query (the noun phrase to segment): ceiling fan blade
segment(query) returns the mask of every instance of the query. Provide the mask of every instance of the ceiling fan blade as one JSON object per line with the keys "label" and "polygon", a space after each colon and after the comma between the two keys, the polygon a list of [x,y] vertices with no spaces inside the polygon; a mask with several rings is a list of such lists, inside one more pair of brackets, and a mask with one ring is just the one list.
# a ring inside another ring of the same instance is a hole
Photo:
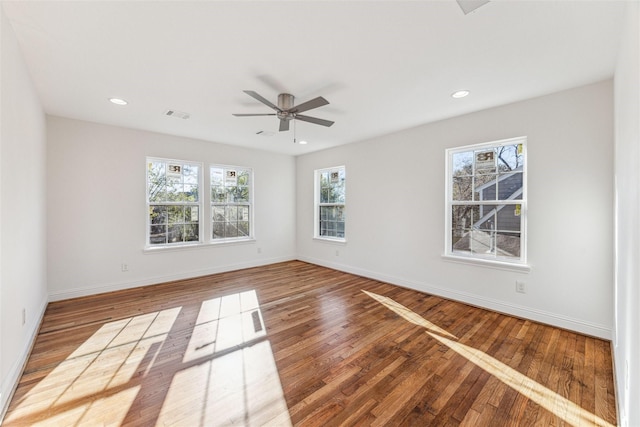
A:
{"label": "ceiling fan blade", "polygon": [[280,122],[279,131],[288,131],[289,129],[289,120],[284,119],[280,119]]}
{"label": "ceiling fan blade", "polygon": [[234,113],[233,116],[243,117],[252,116],[274,116],[277,114],[275,113],[254,114],[240,114]]}
{"label": "ceiling fan blade", "polygon": [[328,127],[332,126],[335,122],[327,120],[301,115],[297,115],[296,114],[295,119]]}
{"label": "ceiling fan blade", "polygon": [[491,0],[456,0],[459,6],[462,10],[465,15],[466,15],[474,11],[478,8],[484,5],[490,1]]}
{"label": "ceiling fan blade", "polygon": [[322,97],[316,97],[316,98],[298,105],[288,110],[289,112],[294,113],[298,113],[310,110],[330,103],[324,98]]}
{"label": "ceiling fan blade", "polygon": [[269,101],[265,98],[258,94],[258,93],[254,91],[244,90],[245,93],[264,104],[277,111],[281,111],[281,109],[279,108],[274,104]]}

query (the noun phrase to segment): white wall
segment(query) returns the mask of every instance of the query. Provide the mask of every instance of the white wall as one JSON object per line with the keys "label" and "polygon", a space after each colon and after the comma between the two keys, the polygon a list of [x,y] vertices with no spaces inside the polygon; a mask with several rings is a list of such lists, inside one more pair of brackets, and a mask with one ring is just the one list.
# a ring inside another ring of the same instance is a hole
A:
{"label": "white wall", "polygon": [[[613,104],[612,81],[595,84],[434,123],[365,141],[303,156],[297,157],[297,250],[300,259],[351,272],[605,338],[610,338],[612,326],[613,178]],[[443,261],[445,160],[445,148],[504,139],[517,136],[528,136],[528,256],[532,271],[524,273]],[[347,183],[347,244],[331,244],[313,239],[313,169],[346,164]],[[515,280],[526,281],[527,294],[515,293]]]}
{"label": "white wall", "polygon": [[[48,149],[48,274],[50,298],[54,300],[194,276],[271,263],[295,258],[295,163],[293,157],[220,144],[55,117],[47,117]],[[252,167],[254,171],[255,242],[144,253],[146,219],[145,190],[146,156],[169,158]],[[128,264],[129,272],[121,272],[121,263]]]}
{"label": "white wall", "polygon": [[[10,394],[19,377],[46,305],[47,299],[45,228],[46,200],[45,168],[46,164],[45,125],[44,114],[25,65],[14,34],[9,22],[0,7],[1,47],[1,57],[0,160],[0,384],[0,413],[4,409]],[[22,319],[24,308],[26,317],[24,325]]]}
{"label": "white wall", "polygon": [[640,6],[638,2],[629,2],[626,27],[621,46],[615,77],[615,133],[616,245],[615,250],[616,258],[614,356],[618,403],[620,415],[620,426],[640,426],[640,420],[640,228],[640,79]]}

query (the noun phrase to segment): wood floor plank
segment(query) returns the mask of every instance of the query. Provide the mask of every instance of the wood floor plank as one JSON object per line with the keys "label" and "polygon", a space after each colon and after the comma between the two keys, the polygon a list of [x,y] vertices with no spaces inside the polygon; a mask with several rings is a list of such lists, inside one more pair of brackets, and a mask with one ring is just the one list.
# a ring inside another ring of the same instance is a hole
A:
{"label": "wood floor plank", "polygon": [[616,425],[616,412],[610,342],[527,321],[362,277],[298,261],[282,263],[51,303],[47,308],[31,354],[3,422],[7,426],[48,425],[52,426],[113,425],[135,426],[178,425],[370,426],[375,425],[485,426],[502,425],[568,425],[580,415],[582,425]]}

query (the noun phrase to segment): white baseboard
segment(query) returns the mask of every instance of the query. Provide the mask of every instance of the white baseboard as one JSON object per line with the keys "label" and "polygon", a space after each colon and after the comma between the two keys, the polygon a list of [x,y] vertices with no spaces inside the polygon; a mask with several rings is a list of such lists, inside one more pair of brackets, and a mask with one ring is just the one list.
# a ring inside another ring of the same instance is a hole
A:
{"label": "white baseboard", "polygon": [[8,373],[3,379],[0,389],[0,425],[1,425],[7,410],[11,398],[16,389],[25,367],[39,331],[47,306],[48,300],[45,298],[40,304],[38,317],[32,317],[30,322],[25,325],[28,331],[29,338],[21,350],[19,357],[15,359],[10,368]]}
{"label": "white baseboard", "polygon": [[608,340],[612,339],[612,328],[559,314],[547,312],[543,310],[527,307],[477,295],[445,288],[426,283],[418,282],[338,263],[327,262],[323,260],[309,257],[298,257],[299,260],[353,274],[416,290],[422,292],[502,313],[550,325],[588,335]]}
{"label": "white baseboard", "polygon": [[77,288],[58,292],[51,292],[49,295],[49,301],[57,301],[86,296],[115,291],[179,280],[186,279],[237,270],[255,267],[288,261],[295,260],[295,256],[288,257],[280,257],[242,263],[220,266],[204,269],[188,271],[167,275],[155,276],[134,280],[110,283],[97,286]]}

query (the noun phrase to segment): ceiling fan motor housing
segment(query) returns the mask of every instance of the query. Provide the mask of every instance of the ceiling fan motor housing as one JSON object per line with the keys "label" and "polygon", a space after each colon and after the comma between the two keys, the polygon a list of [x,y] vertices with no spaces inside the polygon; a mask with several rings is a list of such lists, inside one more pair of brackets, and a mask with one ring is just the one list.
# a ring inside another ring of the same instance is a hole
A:
{"label": "ceiling fan motor housing", "polygon": [[277,116],[279,119],[290,120],[294,118],[292,114],[287,111],[294,106],[294,96],[286,93],[278,94],[278,106],[282,111],[277,112]]}

